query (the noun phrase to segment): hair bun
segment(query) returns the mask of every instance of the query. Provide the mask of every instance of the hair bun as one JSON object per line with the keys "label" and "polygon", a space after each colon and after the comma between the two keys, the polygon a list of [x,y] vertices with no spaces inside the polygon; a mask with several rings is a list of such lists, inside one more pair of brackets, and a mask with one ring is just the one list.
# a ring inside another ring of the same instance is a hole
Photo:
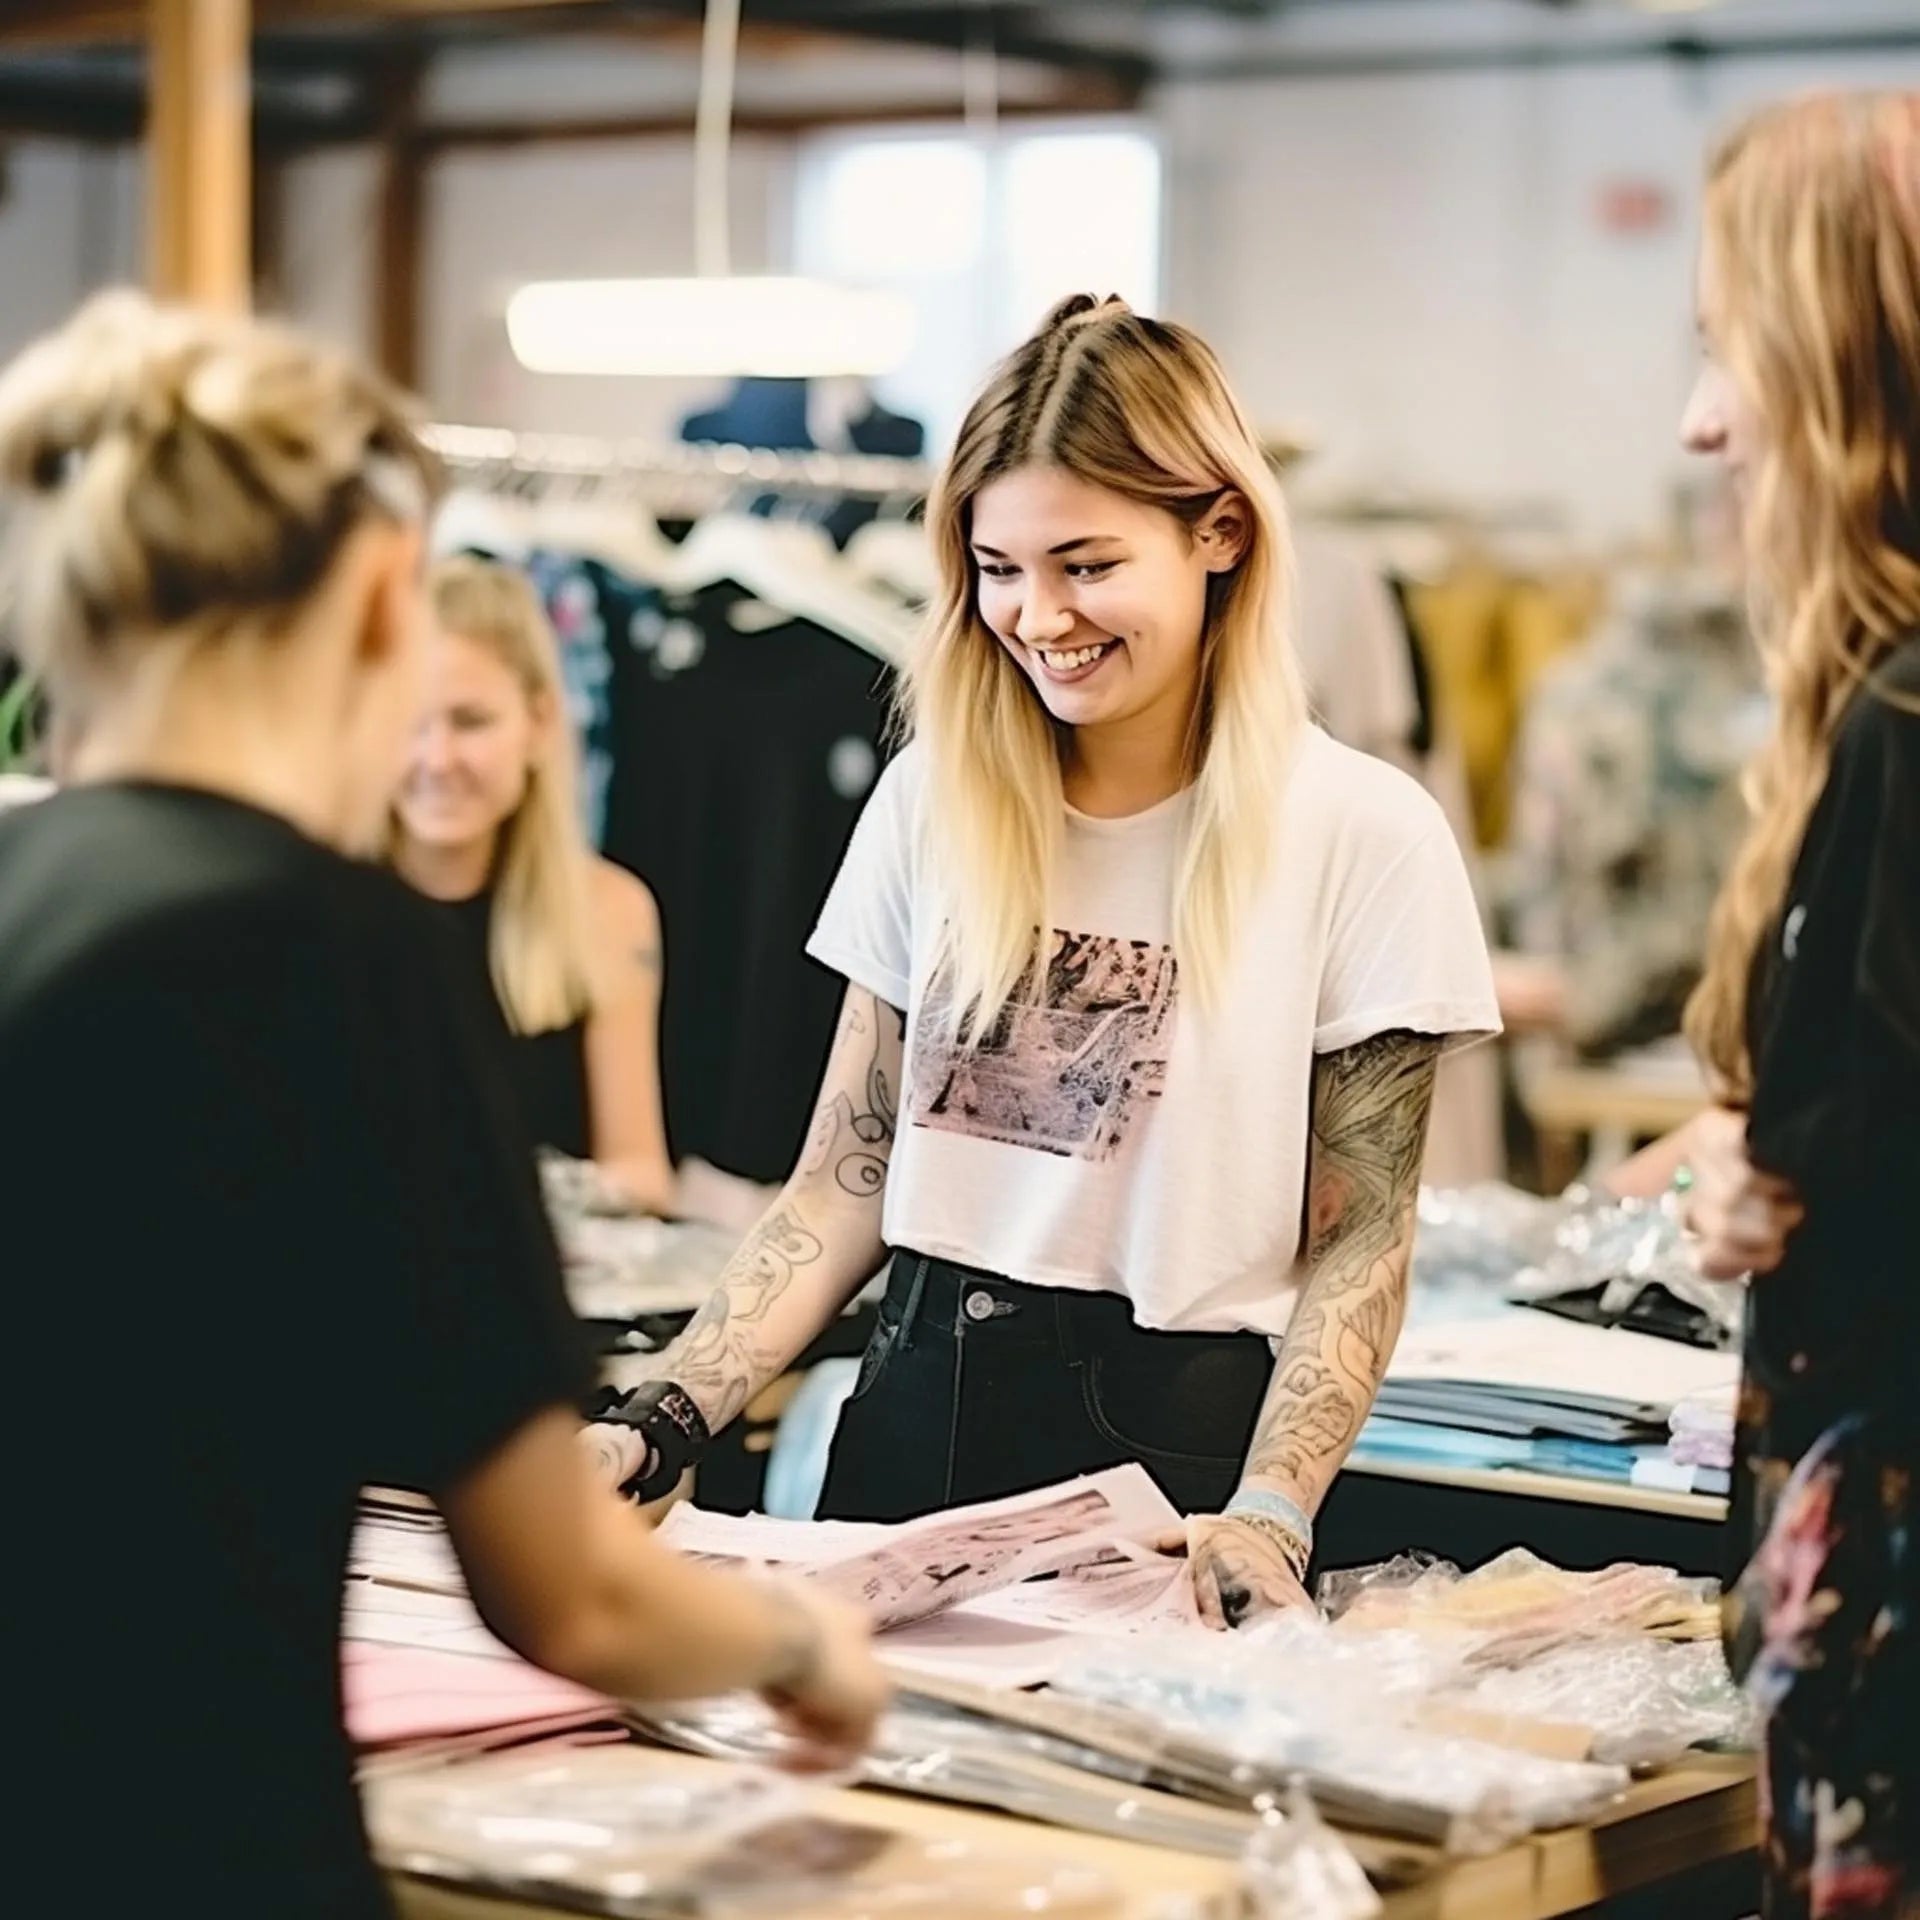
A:
{"label": "hair bun", "polygon": [[1039,331],[1044,335],[1091,321],[1130,314],[1133,310],[1121,296],[1114,294],[1101,297],[1088,293],[1077,293],[1060,300],[1047,314]]}
{"label": "hair bun", "polygon": [[135,439],[156,437],[178,417],[182,387],[191,363],[189,334],[178,319],[133,290],[116,290],[95,297],[68,326],[27,348],[0,384],[0,483],[46,494],[67,484],[100,443],[117,435]]}

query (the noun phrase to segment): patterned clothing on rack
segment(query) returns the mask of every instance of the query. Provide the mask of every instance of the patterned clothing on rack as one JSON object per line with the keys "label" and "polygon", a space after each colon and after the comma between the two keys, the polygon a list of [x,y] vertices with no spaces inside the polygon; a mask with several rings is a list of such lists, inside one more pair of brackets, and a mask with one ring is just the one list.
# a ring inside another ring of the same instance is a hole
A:
{"label": "patterned clothing on rack", "polygon": [[1594,640],[1551,668],[1533,694],[1522,737],[1503,894],[1510,940],[1518,950],[1559,961],[1566,971],[1568,1036],[1582,1052],[1605,1053],[1672,1034],[1697,976],[1711,910],[1745,820],[1738,781],[1767,724],[1757,658],[1741,617],[1724,601],[1649,585],[1632,591]]}

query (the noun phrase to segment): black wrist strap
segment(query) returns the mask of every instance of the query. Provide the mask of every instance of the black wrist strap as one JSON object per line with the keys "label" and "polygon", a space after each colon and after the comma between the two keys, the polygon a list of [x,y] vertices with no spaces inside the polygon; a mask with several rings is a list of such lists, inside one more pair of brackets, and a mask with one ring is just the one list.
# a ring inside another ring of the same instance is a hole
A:
{"label": "black wrist strap", "polygon": [[628,1395],[624,1401],[598,1416],[601,1423],[625,1425],[638,1431],[648,1442],[649,1458],[641,1472],[623,1486],[622,1491],[645,1503],[672,1493],[687,1470],[699,1463],[713,1439],[706,1419],[690,1395],[673,1382],[649,1382]]}

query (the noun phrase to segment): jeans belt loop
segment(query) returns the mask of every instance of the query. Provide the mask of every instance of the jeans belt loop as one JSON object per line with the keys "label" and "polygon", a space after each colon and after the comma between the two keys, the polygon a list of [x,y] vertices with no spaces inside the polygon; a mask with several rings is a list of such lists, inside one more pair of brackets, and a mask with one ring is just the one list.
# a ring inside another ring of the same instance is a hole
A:
{"label": "jeans belt loop", "polygon": [[917,1256],[902,1309],[898,1337],[900,1348],[905,1349],[912,1345],[912,1334],[921,1311],[930,1261],[927,1256]]}

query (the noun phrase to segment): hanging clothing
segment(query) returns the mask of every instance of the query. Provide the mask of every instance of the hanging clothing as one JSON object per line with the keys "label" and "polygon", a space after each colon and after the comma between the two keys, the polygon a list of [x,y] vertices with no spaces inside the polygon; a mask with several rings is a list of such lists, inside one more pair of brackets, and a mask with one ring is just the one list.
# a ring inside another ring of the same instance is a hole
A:
{"label": "hanging clothing", "polygon": [[660,906],[666,953],[661,1062],[665,1106],[676,1159],[695,1155],[749,1179],[778,1182],[788,1176],[803,1140],[837,1017],[842,984],[805,958],[804,944],[884,755],[886,672],[872,657],[822,628],[792,619],[725,582],[690,595],[640,594],[603,568],[589,565],[609,632],[623,635],[612,682],[617,753],[609,794],[605,853],[646,878]]}
{"label": "hanging clothing", "polygon": [[[592,1158],[591,1112],[585,1053],[586,1018],[579,1018],[560,1028],[534,1033],[513,1032],[502,1009],[502,1057],[525,1127],[534,1142],[579,1160]],[[450,925],[475,986],[497,1002],[498,992],[491,966],[492,926],[498,897],[491,887],[466,900],[438,903]]]}
{"label": "hanging clothing", "polygon": [[1296,570],[1295,643],[1314,715],[1336,741],[1406,766],[1423,720],[1406,631],[1392,592],[1359,543],[1335,529],[1303,520],[1294,527]]}
{"label": "hanging clothing", "polygon": [[944,987],[933,974],[941,922],[928,849],[924,753],[912,746],[890,766],[863,817],[808,951],[908,1017],[905,1081],[885,1196],[886,1243],[1032,1285],[1124,1294],[1139,1325],[1177,1331],[1283,1333],[1291,1312],[1303,1222],[1313,1059],[1398,1028],[1442,1036],[1451,1047],[1500,1028],[1480,921],[1453,833],[1431,798],[1408,776],[1305,727],[1284,787],[1269,876],[1248,907],[1218,1007],[1204,1011],[1183,993],[1171,927],[1177,878],[1190,822],[1191,789],[1130,818],[1094,819],[1068,808],[1057,863],[1044,982],[1017,996],[977,1048],[948,1041]]}
{"label": "hanging clothing", "polygon": [[1543,677],[1529,706],[1518,752],[1505,896],[1510,938],[1519,951],[1558,961],[1566,976],[1568,1036],[1583,1053],[1604,1054],[1674,1034],[1698,973],[1712,909],[1745,826],[1740,775],[1763,740],[1770,716],[1758,659],[1743,613],[1717,591],[1701,592],[1682,580],[1623,580],[1614,614],[1592,639],[1559,661]]}
{"label": "hanging clothing", "polygon": [[[31,1197],[8,1220],[8,1414],[34,1443],[31,1469],[14,1476],[14,1521],[34,1563],[13,1591],[15,1644],[60,1687],[60,1711],[38,1728],[24,1832],[103,1832],[147,1904],[212,1920],[373,1920],[391,1910],[366,1851],[339,1699],[338,1630],[350,1532],[361,1485],[384,1482],[444,1493],[540,1411],[576,1403],[591,1381],[524,1138],[495,1070],[496,1015],[456,963],[431,910],[397,879],[316,845],[283,820],[211,793],[132,782],[76,788],[0,818],[0,1160],[10,1193]],[[138,1782],[116,1792],[101,1774],[103,1736],[137,1721]],[[145,1649],[131,1693],[120,1648]]]}

